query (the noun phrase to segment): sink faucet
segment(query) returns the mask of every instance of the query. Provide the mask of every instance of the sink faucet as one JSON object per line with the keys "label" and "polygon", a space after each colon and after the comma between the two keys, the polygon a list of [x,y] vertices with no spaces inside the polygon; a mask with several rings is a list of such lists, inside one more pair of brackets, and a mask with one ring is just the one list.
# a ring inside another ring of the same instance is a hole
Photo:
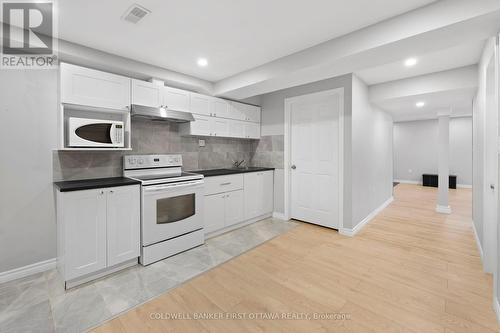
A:
{"label": "sink faucet", "polygon": [[233,159],[233,166],[236,168],[240,168],[241,166],[245,161],[244,159],[240,161],[234,161]]}

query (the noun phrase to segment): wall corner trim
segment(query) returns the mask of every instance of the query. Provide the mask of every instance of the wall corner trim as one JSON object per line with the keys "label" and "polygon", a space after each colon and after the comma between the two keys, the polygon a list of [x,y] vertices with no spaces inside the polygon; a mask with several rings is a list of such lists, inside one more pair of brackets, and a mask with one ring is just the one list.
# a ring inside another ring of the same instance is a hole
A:
{"label": "wall corner trim", "polygon": [[391,203],[394,201],[394,197],[392,196],[374,210],[360,222],[353,228],[352,229],[348,228],[343,228],[339,229],[339,233],[342,235],[352,237],[354,236],[367,224],[378,214],[384,209]]}
{"label": "wall corner trim", "polygon": [[272,214],[272,218],[281,220],[286,221],[290,220],[286,218],[284,213],[278,212],[273,212]]}
{"label": "wall corner trim", "polygon": [[3,272],[0,272],[0,283],[3,283],[38,273],[42,272],[47,271],[56,267],[56,257],[51,259],[47,260],[28,265]]}
{"label": "wall corner trim", "polygon": [[472,219],[472,227],[476,243],[480,256],[482,264],[483,264],[483,271],[484,269],[484,262],[482,245],[481,244],[478,235],[475,225],[474,221]]}
{"label": "wall corner trim", "polygon": [[495,294],[493,302],[493,308],[498,322],[500,323],[500,304],[497,296]]}

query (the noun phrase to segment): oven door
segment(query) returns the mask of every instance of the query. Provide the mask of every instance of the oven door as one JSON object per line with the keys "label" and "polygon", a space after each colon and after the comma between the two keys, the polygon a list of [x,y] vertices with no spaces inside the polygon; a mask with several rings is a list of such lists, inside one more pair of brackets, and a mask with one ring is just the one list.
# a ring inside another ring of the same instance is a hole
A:
{"label": "oven door", "polygon": [[142,205],[142,245],[146,246],[179,236],[203,228],[203,216],[202,218],[204,193],[203,188],[203,180],[197,180],[180,183],[143,186]]}

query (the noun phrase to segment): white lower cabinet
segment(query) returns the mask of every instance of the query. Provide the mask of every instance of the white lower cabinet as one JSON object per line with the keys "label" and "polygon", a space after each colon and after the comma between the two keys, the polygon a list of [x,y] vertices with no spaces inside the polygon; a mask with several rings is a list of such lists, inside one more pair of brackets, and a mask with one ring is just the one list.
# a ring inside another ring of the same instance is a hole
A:
{"label": "white lower cabinet", "polygon": [[205,229],[205,234],[213,233],[252,219],[272,213],[273,209],[274,188],[273,183],[273,171],[253,172],[242,174],[207,177],[205,180],[205,209],[204,213]]}
{"label": "white lower cabinet", "polygon": [[205,196],[204,209],[204,219],[205,223],[204,227],[205,233],[209,233],[225,227],[225,193],[220,194],[216,194]]}
{"label": "white lower cabinet", "polygon": [[140,204],[140,195],[138,190],[133,187],[118,187],[107,191],[107,212],[106,216],[107,252],[107,266],[113,266],[139,256],[140,246]]}
{"label": "white lower cabinet", "polygon": [[273,180],[273,171],[264,171],[260,172],[245,173],[244,177],[244,185],[245,219],[251,219],[265,214],[272,213],[273,207],[273,187],[274,189]]}
{"label": "white lower cabinet", "polygon": [[140,253],[140,189],[138,185],[126,186],[66,192],[57,191],[58,259],[58,266],[65,282],[77,279],[112,267],[138,257]]}
{"label": "white lower cabinet", "polygon": [[205,228],[205,233],[210,233],[238,223],[244,221],[244,197],[243,190],[239,190],[235,191],[205,196]]}

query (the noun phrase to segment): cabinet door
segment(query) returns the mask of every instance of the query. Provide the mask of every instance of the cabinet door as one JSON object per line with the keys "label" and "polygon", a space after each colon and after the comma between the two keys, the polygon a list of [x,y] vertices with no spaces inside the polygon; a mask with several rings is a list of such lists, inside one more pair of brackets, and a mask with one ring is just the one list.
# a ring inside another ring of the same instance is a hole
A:
{"label": "cabinet door", "polygon": [[105,191],[100,190],[87,190],[64,193],[63,196],[62,208],[63,212],[62,216],[64,225],[65,263],[65,279],[70,280],[106,268],[106,200]]}
{"label": "cabinet door", "polygon": [[60,65],[61,85],[61,103],[80,105],[98,108],[103,108],[121,110],[129,110],[131,102],[130,94],[131,90],[131,79],[126,77],[73,65],[63,63]]}
{"label": "cabinet door", "polygon": [[245,125],[245,136],[246,138],[255,139],[259,139],[260,137],[260,124],[251,122],[246,122]]}
{"label": "cabinet door", "polygon": [[244,190],[235,191],[226,193],[225,204],[225,227],[230,226],[238,223],[244,221],[245,218],[244,213]]}
{"label": "cabinet door", "polygon": [[236,120],[228,120],[229,124],[228,126],[229,128],[229,137],[240,138],[244,138],[246,137],[245,128],[245,122]]}
{"label": "cabinet door", "polygon": [[246,116],[245,113],[244,104],[236,102],[230,102],[230,107],[229,114],[228,118],[238,120],[245,120]]}
{"label": "cabinet door", "polygon": [[260,205],[262,209],[260,215],[272,213],[274,208],[274,171],[266,171],[260,173],[262,188],[262,194],[261,196],[262,204]]}
{"label": "cabinet door", "polygon": [[217,98],[213,98],[212,101],[212,111],[211,111],[213,116],[223,118],[228,118],[230,113],[230,106],[228,101],[221,99]]}
{"label": "cabinet door", "polygon": [[204,228],[205,234],[221,229],[225,226],[225,193],[205,196],[204,209]]}
{"label": "cabinet door", "polygon": [[185,125],[190,126],[190,135],[209,136],[211,135],[212,126],[211,117],[198,115],[194,115],[195,121],[189,123]]}
{"label": "cabinet door", "polygon": [[134,79],[132,82],[132,104],[142,105],[146,106],[155,107],[159,107],[162,105],[162,101],[161,86],[148,82]]}
{"label": "cabinet door", "polygon": [[187,91],[179,89],[169,87],[165,87],[161,90],[163,90],[163,105],[165,105],[170,109],[178,111],[182,111],[189,112],[190,97],[190,93]]}
{"label": "cabinet door", "polygon": [[227,137],[229,134],[229,121],[226,119],[214,117],[212,117],[211,120],[211,133],[215,136],[223,137]]}
{"label": "cabinet door", "polygon": [[261,199],[260,197],[262,189],[260,178],[257,172],[253,172],[244,174],[244,194],[245,216],[245,220],[251,219],[258,216],[261,210]]}
{"label": "cabinet door", "polygon": [[244,108],[245,116],[245,120],[249,121],[254,122],[260,123],[261,115],[261,108],[257,106],[250,105],[246,105],[245,110]]}
{"label": "cabinet door", "polygon": [[212,97],[194,93],[190,93],[190,112],[191,112],[195,114],[199,114],[209,116],[212,111],[211,110],[211,101]]}
{"label": "cabinet door", "polygon": [[128,186],[105,189],[107,196],[107,262],[108,266],[112,266],[140,256],[140,195],[139,186],[133,186]]}

